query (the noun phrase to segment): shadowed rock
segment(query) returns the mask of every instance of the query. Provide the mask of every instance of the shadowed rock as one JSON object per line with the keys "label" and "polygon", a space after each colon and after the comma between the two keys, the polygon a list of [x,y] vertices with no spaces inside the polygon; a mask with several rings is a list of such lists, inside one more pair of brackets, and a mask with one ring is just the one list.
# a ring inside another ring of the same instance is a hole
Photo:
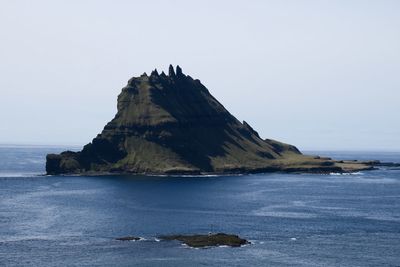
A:
{"label": "shadowed rock", "polygon": [[174,68],[170,64],[168,76],[155,70],[148,76],[145,72],[142,76],[131,78],[118,97],[117,114],[91,142],[78,152],[67,151],[57,155],[53,154],[47,155],[46,168],[47,174],[107,174],[111,173],[180,174],[241,173],[278,171],[293,172],[336,172],[351,171],[374,168],[358,162],[344,162],[338,163],[329,159],[303,155],[296,147],[269,139],[263,140],[257,132],[246,122],[241,123],[218,102],[201,82],[185,75],[180,67]]}
{"label": "shadowed rock", "polygon": [[172,78],[175,77],[175,73],[174,69],[172,65],[169,65],[169,72],[168,72],[170,77]]}
{"label": "shadowed rock", "polygon": [[200,248],[218,246],[224,246],[239,247],[246,244],[250,244],[247,240],[243,239],[236,235],[233,235],[221,233],[216,234],[200,235],[179,235],[161,236],[160,239],[167,240],[178,240],[191,247]]}
{"label": "shadowed rock", "polygon": [[128,236],[124,237],[116,238],[116,240],[123,241],[137,241],[141,239],[138,237],[131,236]]}

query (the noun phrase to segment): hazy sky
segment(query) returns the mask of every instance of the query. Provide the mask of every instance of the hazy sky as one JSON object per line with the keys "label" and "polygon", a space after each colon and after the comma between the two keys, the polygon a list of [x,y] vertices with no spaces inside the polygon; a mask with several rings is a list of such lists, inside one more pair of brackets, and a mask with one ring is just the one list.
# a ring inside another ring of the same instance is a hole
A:
{"label": "hazy sky", "polygon": [[301,149],[325,149],[400,150],[400,1],[369,0],[317,1],[248,1],[142,1],[70,1],[33,1],[1,0],[0,5],[0,114],[1,123],[0,143],[49,144],[85,144],[91,140],[115,114],[117,96],[129,78],[154,69],[167,70],[169,63],[181,65],[184,72],[202,81],[216,98],[237,118],[249,122],[262,136],[295,144]]}

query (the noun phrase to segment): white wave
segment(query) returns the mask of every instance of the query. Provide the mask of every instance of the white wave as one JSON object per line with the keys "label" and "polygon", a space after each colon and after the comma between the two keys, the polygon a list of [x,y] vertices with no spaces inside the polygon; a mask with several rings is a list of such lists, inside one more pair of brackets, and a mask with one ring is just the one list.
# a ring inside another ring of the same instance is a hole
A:
{"label": "white wave", "polygon": [[42,174],[40,173],[34,173],[30,172],[26,173],[19,173],[7,172],[3,172],[1,173],[0,174],[0,179],[3,178],[15,178],[28,177],[26,178],[36,177],[36,176],[38,177]]}
{"label": "white wave", "polygon": [[336,176],[343,176],[358,175],[364,175],[364,173],[362,172],[351,172],[349,173],[329,173],[329,175]]}
{"label": "white wave", "polygon": [[45,163],[45,160],[41,159],[37,159],[31,158],[33,159],[26,159],[27,163],[39,164],[44,163]]}
{"label": "white wave", "polygon": [[261,211],[263,210],[254,212],[255,215],[259,216],[272,217],[283,218],[300,219],[304,219],[315,218],[318,216],[315,214],[302,212],[282,211]]}
{"label": "white wave", "polygon": [[232,174],[226,173],[228,174],[144,174],[145,176],[154,177],[165,177],[170,178],[168,177],[185,178],[199,178],[218,177],[226,177],[239,176],[250,175],[248,174]]}
{"label": "white wave", "polygon": [[301,211],[294,211],[290,210],[290,211],[286,210],[289,208],[298,207],[304,207],[306,206],[306,202],[302,201],[292,201],[291,204],[287,205],[272,205],[263,207],[257,210],[252,211],[252,214],[258,216],[273,217],[282,218],[303,219],[314,218],[318,217],[318,215],[314,213],[307,212]]}

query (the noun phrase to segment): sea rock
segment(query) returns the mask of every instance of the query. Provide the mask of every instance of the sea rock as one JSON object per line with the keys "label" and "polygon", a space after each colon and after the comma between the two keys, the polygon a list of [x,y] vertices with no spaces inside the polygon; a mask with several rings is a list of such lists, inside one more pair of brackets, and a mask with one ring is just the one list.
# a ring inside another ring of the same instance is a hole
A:
{"label": "sea rock", "polygon": [[336,172],[351,171],[371,168],[371,165],[339,163],[329,159],[303,155],[295,146],[268,139],[263,140],[257,132],[246,122],[242,123],[226,110],[222,104],[210,94],[209,90],[198,80],[184,74],[180,66],[175,69],[170,64],[168,77],[163,71],[159,76],[157,69],[153,71],[149,77],[145,72],[142,76],[131,78],[118,97],[117,114],[91,142],[78,152],[67,151],[60,154],[47,154],[46,171],[49,175],[62,174],[125,174],[130,173],[153,174],[202,174],[247,173],[275,171],[296,172]]}
{"label": "sea rock", "polygon": [[140,240],[140,237],[128,236],[124,237],[115,238],[117,239],[115,240],[124,241],[136,241]]}
{"label": "sea rock", "polygon": [[236,235],[227,234],[223,233],[216,233],[218,234],[196,235],[179,235],[161,236],[160,239],[165,240],[178,240],[191,247],[198,248],[221,246],[239,247],[246,244],[249,244],[250,242],[244,239],[243,239]]}

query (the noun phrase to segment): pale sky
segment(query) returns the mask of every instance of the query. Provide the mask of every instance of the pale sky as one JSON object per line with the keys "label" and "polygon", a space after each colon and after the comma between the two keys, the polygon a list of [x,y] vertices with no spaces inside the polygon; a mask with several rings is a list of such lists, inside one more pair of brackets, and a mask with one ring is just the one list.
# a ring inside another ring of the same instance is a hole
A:
{"label": "pale sky", "polygon": [[245,120],[265,138],[271,138],[290,143],[301,149],[332,150],[400,150],[400,1],[371,0],[315,1],[292,0],[258,1],[203,1],[98,1],[77,0],[53,1],[33,1],[1,0],[0,5],[0,94],[1,144],[23,144],[82,145],[90,142],[115,115],[117,96],[130,77],[139,75],[152,69],[167,70],[169,64],[179,64],[185,73],[199,79],[228,110],[240,120]]}

